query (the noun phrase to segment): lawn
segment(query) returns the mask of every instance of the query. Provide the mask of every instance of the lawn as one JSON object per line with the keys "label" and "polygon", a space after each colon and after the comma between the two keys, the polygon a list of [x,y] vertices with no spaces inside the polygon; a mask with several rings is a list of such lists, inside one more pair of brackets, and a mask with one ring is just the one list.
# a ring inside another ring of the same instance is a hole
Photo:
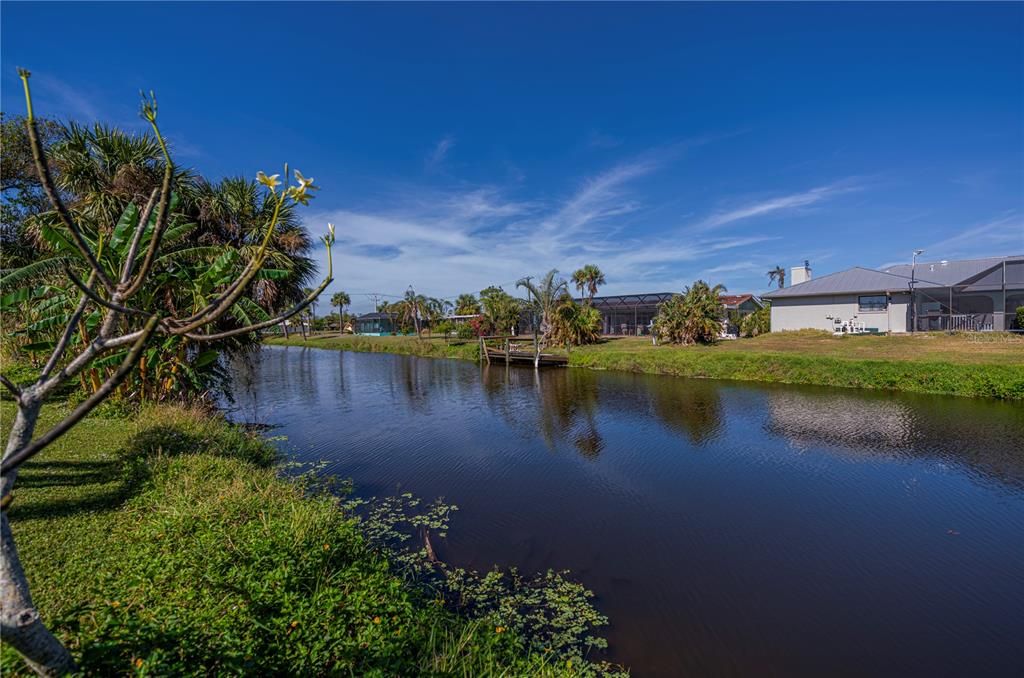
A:
{"label": "lawn", "polygon": [[1008,365],[1024,365],[1024,336],[1005,333],[979,334],[957,334],[929,333],[886,335],[853,335],[837,337],[822,332],[785,332],[765,334],[755,338],[722,341],[712,346],[676,347],[653,346],[650,337],[611,338],[602,343],[577,349],[579,353],[624,352],[642,352],[671,350],[702,351],[712,353],[740,353],[818,356],[840,359],[941,362],[965,364]]}

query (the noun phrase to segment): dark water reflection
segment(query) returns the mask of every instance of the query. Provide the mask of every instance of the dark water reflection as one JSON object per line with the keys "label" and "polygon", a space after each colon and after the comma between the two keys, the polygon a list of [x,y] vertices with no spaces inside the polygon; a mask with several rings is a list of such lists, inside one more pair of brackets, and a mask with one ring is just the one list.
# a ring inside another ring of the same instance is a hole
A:
{"label": "dark water reflection", "polygon": [[541,371],[416,358],[273,347],[239,374],[236,418],[279,424],[287,452],[299,460],[328,460],[326,472],[351,477],[366,495],[408,490],[426,497],[442,495],[461,506],[440,555],[451,562],[484,569],[495,563],[528,569],[569,568],[599,596],[599,607],[612,618],[610,658],[630,664],[635,675],[922,676],[1022,675],[1024,649],[1024,407],[997,402],[690,380],[566,369]]}

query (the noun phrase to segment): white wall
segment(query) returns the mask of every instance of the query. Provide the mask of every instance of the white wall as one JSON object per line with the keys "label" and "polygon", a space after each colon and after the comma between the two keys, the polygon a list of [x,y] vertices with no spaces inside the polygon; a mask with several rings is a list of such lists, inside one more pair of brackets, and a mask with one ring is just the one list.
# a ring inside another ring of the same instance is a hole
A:
{"label": "white wall", "polygon": [[858,294],[780,298],[771,300],[771,328],[772,332],[803,329],[812,329],[833,330],[833,322],[828,316],[838,317],[844,322],[853,319],[865,323],[867,328],[875,328],[880,332],[907,332],[909,308],[909,295],[904,293],[891,294],[887,310],[881,311],[861,312],[858,307]]}

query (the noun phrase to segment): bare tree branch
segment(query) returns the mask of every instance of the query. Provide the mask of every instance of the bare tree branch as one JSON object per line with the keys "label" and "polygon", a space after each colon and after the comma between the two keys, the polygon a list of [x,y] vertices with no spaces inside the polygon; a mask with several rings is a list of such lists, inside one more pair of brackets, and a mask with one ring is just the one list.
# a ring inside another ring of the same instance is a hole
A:
{"label": "bare tree branch", "polygon": [[120,281],[122,285],[127,284],[130,279],[135,260],[142,237],[147,225],[155,203],[158,193],[158,189],[154,188],[139,218],[139,223],[135,232],[123,265]]}
{"label": "bare tree branch", "polygon": [[[56,345],[48,361],[41,372],[37,381],[43,381],[46,379],[63,356],[63,354],[88,304],[89,296],[83,293],[78,305],[67,323],[60,339]],[[89,280],[85,283],[90,291],[95,281],[95,273],[90,273]]]}
{"label": "bare tree branch", "polygon": [[[105,300],[79,279],[67,265],[64,268],[66,274],[72,282],[77,287],[90,299],[97,304],[110,310],[129,315],[138,315],[147,316],[151,314],[141,310],[124,306],[109,300]],[[115,291],[115,297],[120,295]]]}
{"label": "bare tree branch", "polygon": [[208,334],[184,333],[186,337],[195,341],[210,341],[223,339],[256,331],[279,323],[295,315],[310,305],[333,280],[333,278],[327,278],[309,295],[301,302],[285,312],[271,319],[239,328],[214,334]]}
{"label": "bare tree branch", "polygon": [[[268,225],[259,249],[236,279],[215,299],[202,309],[180,321],[183,327],[180,333],[184,334],[200,327],[206,323],[198,323],[202,318],[210,316],[216,309],[229,307],[240,295],[245,286],[255,277],[266,258],[266,252],[277,223],[284,198],[283,194],[279,198]],[[219,311],[213,318],[219,317],[223,311]]]}
{"label": "bare tree branch", "polygon": [[70,233],[75,244],[103,285],[108,291],[113,292],[114,286],[102,268],[67,208],[61,199],[54,185],[48,164],[39,139],[37,126],[32,109],[30,92],[28,82],[29,74],[25,71],[21,71],[20,76],[23,82],[28,108],[28,114],[26,124],[33,157],[40,180],[48,199],[58,214],[61,220]]}
{"label": "bare tree branch", "polygon": [[4,375],[0,374],[0,382],[12,395],[16,400],[20,400],[23,392],[11,381]]}
{"label": "bare tree branch", "polygon": [[160,316],[152,315],[144,328],[140,337],[135,343],[116,372],[110,377],[87,399],[62,421],[27,446],[4,459],[0,468],[0,473],[7,474],[50,444],[66,432],[88,414],[100,403],[128,376],[140,358],[147,341],[155,329]]}
{"label": "bare tree branch", "polygon": [[135,279],[123,294],[122,299],[127,299],[137,292],[145,280],[154,261],[162,239],[168,220],[171,197],[171,182],[173,174],[173,164],[164,139],[156,122],[155,98],[150,108],[148,102],[144,102],[143,111],[144,116],[150,123],[164,156],[165,168],[162,184],[160,190],[160,198],[156,221],[146,255]]}

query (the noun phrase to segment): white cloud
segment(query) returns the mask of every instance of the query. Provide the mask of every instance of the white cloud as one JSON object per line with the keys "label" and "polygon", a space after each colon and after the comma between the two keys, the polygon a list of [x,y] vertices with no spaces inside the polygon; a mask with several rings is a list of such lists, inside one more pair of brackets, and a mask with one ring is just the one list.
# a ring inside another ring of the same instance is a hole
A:
{"label": "white cloud", "polygon": [[729,210],[716,213],[705,219],[692,228],[696,231],[705,231],[721,227],[735,222],[778,212],[788,211],[810,206],[833,198],[839,195],[858,190],[860,188],[845,181],[814,188],[803,192],[772,198],[745,205]]}
{"label": "white cloud", "polygon": [[439,169],[446,159],[450,151],[455,145],[455,138],[449,134],[440,139],[426,159],[426,167],[428,171],[433,171]]}

